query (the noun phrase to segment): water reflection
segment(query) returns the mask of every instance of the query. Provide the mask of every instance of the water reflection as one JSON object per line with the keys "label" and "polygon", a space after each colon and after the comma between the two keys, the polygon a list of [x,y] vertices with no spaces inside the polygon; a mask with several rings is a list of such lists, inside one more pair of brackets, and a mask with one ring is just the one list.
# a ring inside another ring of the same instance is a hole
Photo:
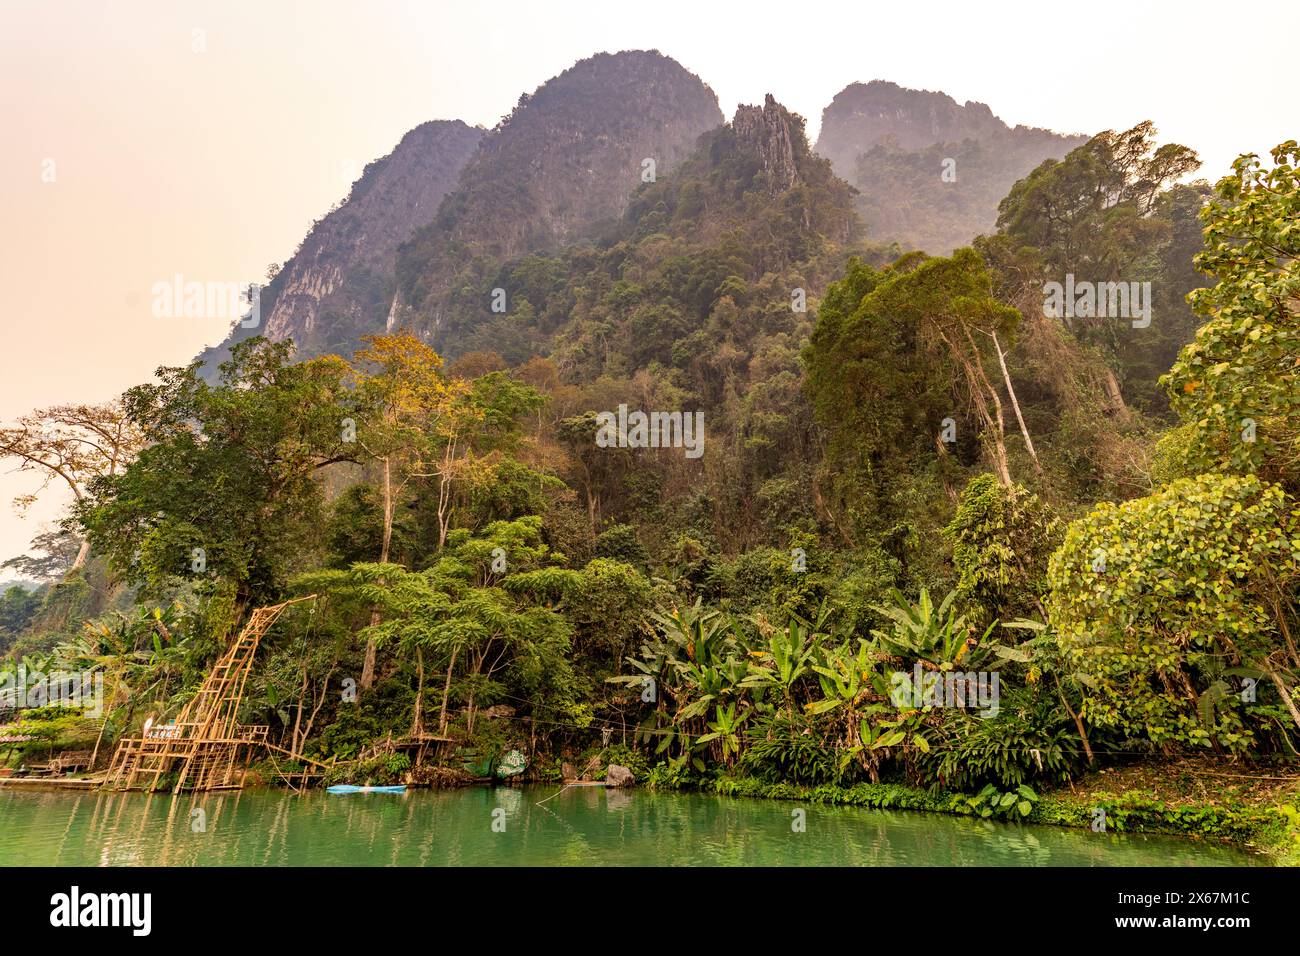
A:
{"label": "water reflection", "polygon": [[[708,865],[731,866],[808,865],[1004,865],[1013,866],[1249,865],[1268,861],[1232,849],[1175,838],[1093,833],[942,816],[711,796],[545,786],[342,796],[253,791],[183,795],[77,792],[0,792],[0,865],[164,865],[168,866],[405,865]],[[791,828],[791,808],[806,810],[806,828],[800,833]]]}

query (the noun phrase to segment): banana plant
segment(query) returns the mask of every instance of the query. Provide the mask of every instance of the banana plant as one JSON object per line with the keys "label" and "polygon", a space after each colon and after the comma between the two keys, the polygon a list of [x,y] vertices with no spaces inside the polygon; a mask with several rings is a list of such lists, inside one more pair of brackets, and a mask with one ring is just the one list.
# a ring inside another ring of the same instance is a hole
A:
{"label": "banana plant", "polygon": [[[841,758],[841,770],[845,769],[855,757],[874,782],[878,780],[879,766],[898,748],[914,748],[924,753],[930,752],[930,744],[921,731],[924,727],[924,718],[929,709],[900,711],[881,704],[871,704],[864,708],[856,726],[857,741],[847,748]],[[884,719],[879,718],[885,714],[892,715]]]}
{"label": "banana plant", "polygon": [[753,711],[746,709],[738,715],[736,703],[718,706],[715,710],[715,719],[708,724],[710,732],[699,737],[697,742],[704,744],[716,741],[721,742],[723,762],[730,767],[741,750],[741,727]]}
{"label": "banana plant", "polygon": [[997,626],[997,621],[989,625],[977,638],[975,629],[953,606],[957,591],[951,591],[936,607],[927,588],[922,588],[916,605],[910,602],[896,589],[891,590],[892,605],[877,605],[873,609],[894,623],[889,631],[873,630],[872,634],[890,654],[903,658],[927,661],[943,671],[952,670],[959,666],[969,669],[977,668],[990,657],[986,641]]}
{"label": "banana plant", "polygon": [[692,605],[674,609],[668,614],[653,614],[653,619],[662,629],[665,639],[676,652],[672,655],[679,660],[686,660],[702,664],[713,664],[720,663],[729,649],[734,649],[734,642],[729,632],[729,619],[718,610],[703,611],[699,599]]}
{"label": "banana plant", "polygon": [[692,605],[674,607],[671,612],[653,615],[657,632],[642,645],[640,657],[627,659],[634,673],[611,678],[613,682],[626,684],[634,688],[654,687],[656,705],[654,713],[643,721],[637,733],[644,741],[657,737],[656,754],[669,754],[675,744],[678,756],[668,758],[683,767],[688,761],[699,769],[703,762],[693,753],[699,732],[705,728],[702,718],[730,697],[738,697],[750,666],[743,658],[742,646],[733,634],[733,620],[718,610],[703,610],[699,599]]}
{"label": "banana plant", "polygon": [[794,690],[799,681],[812,672],[819,648],[819,635],[797,617],[792,616],[784,630],[775,631],[769,636],[767,648],[752,653],[762,663],[750,665],[748,675],[740,685],[747,688],[774,689],[783,697],[787,715],[794,716]]}
{"label": "banana plant", "polygon": [[907,738],[906,730],[898,726],[903,722],[898,720],[885,720],[873,723],[870,717],[877,713],[884,712],[887,708],[877,705],[868,709],[868,714],[859,721],[858,729],[860,746],[871,752],[886,750],[903,744]]}
{"label": "banana plant", "polygon": [[840,749],[851,757],[861,754],[858,725],[871,697],[887,698],[885,678],[878,670],[878,662],[875,650],[867,641],[859,639],[856,653],[846,644],[825,649],[822,663],[813,665],[813,671],[817,674],[823,694],[822,699],[805,705],[809,714],[829,714],[841,733]]}
{"label": "banana plant", "polygon": [[691,661],[679,665],[684,687],[687,692],[676,714],[676,720],[685,721],[700,717],[707,713],[714,703],[722,698],[726,688],[726,683],[722,669],[711,665],[698,665]]}
{"label": "banana plant", "polygon": [[846,644],[828,649],[823,656],[823,663],[813,665],[813,670],[818,676],[823,695],[821,700],[808,703],[807,709],[810,713],[819,714],[846,710],[851,718],[859,702],[871,689],[871,676],[875,671],[876,662],[866,641],[860,640],[856,655]]}

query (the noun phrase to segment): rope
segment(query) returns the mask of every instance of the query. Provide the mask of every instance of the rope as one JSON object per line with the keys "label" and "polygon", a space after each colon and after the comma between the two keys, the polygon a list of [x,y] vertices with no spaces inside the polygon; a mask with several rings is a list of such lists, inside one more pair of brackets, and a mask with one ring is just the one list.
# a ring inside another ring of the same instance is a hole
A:
{"label": "rope", "polygon": [[564,786],[558,791],[550,796],[538,802],[536,805],[540,806],[574,786],[578,785],[581,781],[581,777],[595,764],[603,757],[604,749],[590,761],[578,775],[578,779],[571,783]]}
{"label": "rope", "polygon": [[294,787],[289,776],[283,773],[280,769],[273,753],[268,753],[275,769],[286,785],[296,794],[301,793],[299,788]]}

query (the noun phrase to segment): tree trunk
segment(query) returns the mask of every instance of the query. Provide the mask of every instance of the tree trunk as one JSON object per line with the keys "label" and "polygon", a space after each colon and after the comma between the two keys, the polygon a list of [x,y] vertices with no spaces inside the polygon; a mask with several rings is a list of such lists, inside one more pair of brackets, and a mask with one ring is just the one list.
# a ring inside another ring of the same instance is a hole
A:
{"label": "tree trunk", "polygon": [[979,402],[979,406],[984,417],[989,423],[994,445],[995,465],[1004,486],[1009,489],[1013,486],[1005,444],[1005,427],[1002,403],[997,391],[991,384],[985,371],[977,344],[969,328],[964,328],[966,338],[972,349],[974,374],[972,376],[969,366],[967,373],[972,379],[972,392],[978,395],[981,389],[991,398],[994,406],[994,413],[991,417],[986,402]]}
{"label": "tree trunk", "polygon": [[389,558],[393,525],[394,509],[391,475],[391,456],[386,456],[384,460],[383,479],[383,527],[380,562],[387,563]]}
{"label": "tree trunk", "polygon": [[439,727],[439,736],[446,736],[449,695],[449,691],[458,652],[458,646],[453,648],[446,675],[441,701]]}
{"label": "tree trunk", "polygon": [[[979,350],[969,329],[963,326],[962,331],[971,349],[970,355],[965,355],[941,328],[936,332],[947,348],[952,359],[962,370],[972,402],[979,418],[984,424],[984,440],[992,444],[994,467],[1003,486],[1009,489],[1012,485],[1005,448],[1003,419],[1000,399],[988,380],[979,357]],[[996,417],[989,407],[988,398],[993,399],[996,409]]]}
{"label": "tree trunk", "polygon": [[1065,695],[1059,679],[1054,676],[1059,698],[1073,721],[1080,736],[1081,742],[1087,758],[1089,767],[1095,766],[1095,758],[1089,742],[1085,726],[1080,716],[1070,705]]}
{"label": "tree trunk", "polygon": [[299,748],[299,753],[309,737],[317,718],[327,699],[330,681],[336,669],[336,662],[325,676],[321,684],[321,691],[319,696],[313,694],[314,706],[308,720],[303,728]]}
{"label": "tree trunk", "polygon": [[1300,655],[1289,625],[1285,609],[1279,598],[1279,594],[1283,593],[1281,588],[1271,570],[1266,570],[1266,574],[1273,586],[1268,593],[1268,599],[1272,607],[1276,621],[1285,641],[1292,664],[1300,668]]}
{"label": "tree trunk", "polygon": [[593,482],[588,480],[585,485],[589,526],[593,534],[597,533],[598,529],[599,497],[595,491]]}
{"label": "tree trunk", "polygon": [[[471,689],[467,700],[466,715],[466,733],[472,736],[475,722],[475,706],[477,681],[470,683]],[[488,650],[485,646],[477,655],[471,654],[472,666],[470,674],[477,678],[482,672]]]}
{"label": "tree trunk", "polygon": [[75,559],[69,570],[74,571],[81,568],[85,565],[91,546],[88,538],[83,538]]}
{"label": "tree trunk", "polygon": [[92,753],[89,764],[89,770],[94,770],[97,757],[104,735],[107,725],[108,718],[106,714],[101,722],[101,727],[94,747]]}
{"label": "tree trunk", "polygon": [[1005,356],[995,331],[992,336],[1003,378],[1016,418],[1036,473],[1042,474],[1042,468],[1031,437],[1025,423],[1005,360]]}
{"label": "tree trunk", "polygon": [[1004,443],[1002,436],[995,433],[993,437],[994,449],[994,463],[999,479],[1005,488],[1010,489],[1013,485]]}
{"label": "tree trunk", "polygon": [[1267,674],[1274,684],[1297,726],[1300,727],[1300,711],[1279,674],[1271,668],[1268,668]]}
{"label": "tree trunk", "polygon": [[308,687],[308,670],[305,662],[304,662],[300,692],[297,704],[295,720],[291,740],[291,750],[296,756],[299,752],[299,737],[304,706],[304,701]]}
{"label": "tree trunk", "polygon": [[[387,563],[389,559],[394,510],[391,480],[391,456],[385,456],[384,461],[383,502],[383,530],[381,544],[380,563]],[[359,684],[362,689],[369,689],[373,684],[377,652],[375,640],[372,636],[367,642],[361,678]],[[370,627],[376,627],[380,621],[380,613],[376,610],[371,614]]]}
{"label": "tree trunk", "polygon": [[415,701],[413,721],[411,733],[412,737],[418,737],[423,734],[422,711],[424,686],[425,682],[425,668],[422,648],[416,646],[417,674],[417,693]]}
{"label": "tree trunk", "polygon": [[[376,659],[376,644],[372,637],[367,641],[362,673],[359,685],[361,689],[368,689],[373,685]],[[371,626],[376,625],[379,621],[378,611],[372,613]]]}
{"label": "tree trunk", "polygon": [[1129,412],[1113,370],[1108,365],[1105,370],[1104,389],[1113,411],[1122,419],[1128,419]]}
{"label": "tree trunk", "polygon": [[438,471],[439,481],[439,489],[437,511],[437,517],[439,528],[439,538],[438,547],[440,551],[444,547],[449,528],[452,484],[455,459],[456,439],[449,440],[444,450],[442,466]]}

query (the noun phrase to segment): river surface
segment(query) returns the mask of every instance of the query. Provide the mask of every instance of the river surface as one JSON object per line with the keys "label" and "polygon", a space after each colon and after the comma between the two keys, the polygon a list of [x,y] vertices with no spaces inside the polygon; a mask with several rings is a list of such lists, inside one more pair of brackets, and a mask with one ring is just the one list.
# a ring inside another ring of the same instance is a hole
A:
{"label": "river surface", "polygon": [[986,865],[1142,866],[1146,865],[1237,866],[1267,863],[1266,859],[1230,848],[1176,837],[1109,834],[927,814],[704,795],[560,787],[556,785],[336,796],[317,791],[299,795],[273,790],[185,795],[0,790],[0,865],[332,866],[583,865],[623,866]]}

